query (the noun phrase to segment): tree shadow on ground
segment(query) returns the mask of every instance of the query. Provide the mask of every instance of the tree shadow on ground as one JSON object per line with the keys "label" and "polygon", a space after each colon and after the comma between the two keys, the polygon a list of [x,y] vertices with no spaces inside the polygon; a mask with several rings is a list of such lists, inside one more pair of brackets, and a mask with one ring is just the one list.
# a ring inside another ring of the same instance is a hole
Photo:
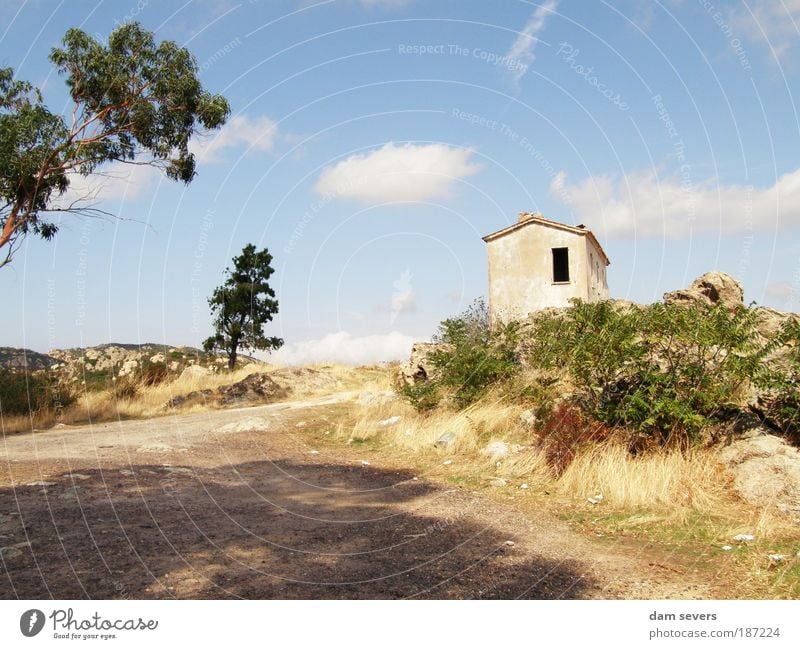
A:
{"label": "tree shadow on ground", "polygon": [[442,599],[511,598],[539,599],[597,597],[600,589],[582,573],[582,565],[521,552],[508,532],[481,524],[471,513],[470,495],[414,480],[411,473],[340,464],[307,464],[261,461],[207,469],[149,464],[52,478],[50,485],[0,489],[0,545],[5,547],[0,564],[0,598],[213,598],[286,599],[430,598]]}

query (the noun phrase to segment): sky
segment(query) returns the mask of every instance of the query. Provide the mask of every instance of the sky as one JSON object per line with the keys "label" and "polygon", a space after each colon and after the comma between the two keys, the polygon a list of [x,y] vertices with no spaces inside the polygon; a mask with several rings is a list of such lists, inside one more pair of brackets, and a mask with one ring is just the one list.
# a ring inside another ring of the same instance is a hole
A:
{"label": "sky", "polygon": [[0,269],[0,345],[42,350],[116,342],[198,346],[212,331],[207,299],[235,255],[249,242],[271,251],[279,312],[265,331],[287,342],[272,358],[285,363],[332,361],[362,363],[405,358],[413,341],[429,339],[442,319],[458,313],[487,292],[486,235],[515,222],[520,211],[539,211],[552,220],[591,227],[611,259],[607,280],[612,297],[648,303],[713,269],[730,273],[744,285],[746,301],[796,312],[800,296],[800,121],[795,100],[800,76],[800,0],[543,0],[371,0],[5,1],[0,6],[0,64],[40,88],[51,111],[70,113],[71,101],[47,57],[69,27],[79,27],[102,42],[118,24],[136,20],[162,40],[172,40],[194,53],[204,88],[227,96],[233,112],[223,129],[196,138],[197,176],[188,186],[170,181],[154,168],[112,165],[102,179],[75,177],[70,192],[95,192],[100,206],[117,218],[96,219],[65,216],[54,242],[28,237],[10,266]]}

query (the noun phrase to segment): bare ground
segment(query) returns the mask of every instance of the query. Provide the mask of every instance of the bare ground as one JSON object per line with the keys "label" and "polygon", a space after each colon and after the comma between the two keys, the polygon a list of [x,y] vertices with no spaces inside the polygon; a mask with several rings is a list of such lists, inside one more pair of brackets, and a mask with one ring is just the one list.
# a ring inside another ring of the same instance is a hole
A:
{"label": "bare ground", "polygon": [[324,422],[331,414],[331,405],[354,396],[345,392],[328,398],[243,409],[55,429],[0,440],[0,598],[530,598],[705,598],[715,596],[698,578],[660,563],[655,554],[618,546],[610,548],[571,531],[566,524],[545,513],[528,511],[465,489],[455,489],[416,476],[412,470],[371,460],[363,465],[364,451],[348,448],[313,449],[298,422],[310,418]]}

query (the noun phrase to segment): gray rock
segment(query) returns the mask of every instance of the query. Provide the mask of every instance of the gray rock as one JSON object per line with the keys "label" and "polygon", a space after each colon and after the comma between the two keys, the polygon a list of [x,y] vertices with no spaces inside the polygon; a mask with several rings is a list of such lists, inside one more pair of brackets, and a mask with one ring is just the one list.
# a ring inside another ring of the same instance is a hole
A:
{"label": "gray rock", "polygon": [[430,361],[430,355],[436,350],[450,347],[449,345],[433,343],[419,342],[412,345],[411,355],[408,363],[401,368],[399,375],[400,381],[408,385],[431,378],[436,378],[437,373]]}
{"label": "gray rock", "polygon": [[502,441],[495,441],[490,443],[482,450],[482,454],[493,460],[497,460],[506,457],[511,450],[508,444]]}
{"label": "gray rock", "polygon": [[179,377],[179,380],[201,378],[207,376],[211,374],[210,370],[202,366],[196,365],[190,365],[183,370]]}
{"label": "gray rock", "polygon": [[535,428],[538,420],[534,411],[529,409],[524,411],[520,414],[519,420],[521,427],[522,427],[528,430],[531,430]]}
{"label": "gray rock", "polygon": [[221,403],[226,405],[234,403],[251,403],[255,404],[262,403],[268,403],[286,398],[289,394],[289,390],[277,383],[272,377],[265,373],[254,373],[242,380],[229,386],[219,388],[220,399]]}
{"label": "gray rock", "polygon": [[508,485],[508,481],[502,478],[495,478],[490,481],[490,486],[495,487],[504,487]]}
{"label": "gray rock", "polygon": [[726,464],[733,477],[734,488],[744,500],[759,507],[774,506],[781,512],[792,515],[800,519],[800,451],[774,435],[761,435],[736,441],[720,451],[719,456],[721,461]]}
{"label": "gray rock", "polygon": [[438,448],[448,448],[452,446],[456,439],[456,435],[453,431],[449,431],[444,433],[435,441],[434,446]]}
{"label": "gray rock", "polygon": [[743,290],[741,284],[731,276],[725,273],[714,271],[706,273],[693,281],[688,288],[670,292],[664,294],[664,303],[669,304],[688,304],[694,302],[704,302],[708,304],[722,304],[730,308],[743,307]]}

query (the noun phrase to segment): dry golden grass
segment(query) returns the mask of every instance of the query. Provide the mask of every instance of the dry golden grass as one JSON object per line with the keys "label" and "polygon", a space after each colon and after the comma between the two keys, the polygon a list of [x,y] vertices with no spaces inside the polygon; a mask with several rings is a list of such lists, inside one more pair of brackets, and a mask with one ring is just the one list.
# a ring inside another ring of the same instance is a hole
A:
{"label": "dry golden grass", "polygon": [[[183,375],[173,380],[154,385],[135,385],[135,393],[131,396],[119,397],[114,390],[85,391],[77,395],[74,403],[64,410],[58,418],[51,412],[34,413],[30,415],[5,417],[0,422],[0,431],[4,433],[23,432],[51,427],[57,421],[67,424],[79,424],[93,422],[154,417],[166,414],[165,406],[172,398],[203,390],[216,390],[221,387],[235,383],[256,372],[277,373],[281,375],[281,382],[291,384],[293,398],[306,398],[340,389],[344,390],[371,389],[384,384],[388,370],[384,368],[355,368],[329,364],[320,364],[309,367],[325,376],[325,381],[315,383],[312,376],[286,368],[257,363],[250,363],[231,372],[210,373],[205,375]],[[202,403],[181,409],[181,413],[201,412],[215,406],[210,401],[207,407]]]}
{"label": "dry golden grass", "polygon": [[627,509],[688,507],[700,511],[710,511],[718,509],[722,500],[726,499],[726,476],[712,452],[702,450],[686,454],[674,448],[634,456],[620,443],[607,443],[596,446],[578,454],[556,483],[562,493],[588,498],[601,493],[609,506]]}
{"label": "dry golden grass", "polygon": [[[552,492],[585,502],[587,498],[602,494],[606,508],[667,513],[674,519],[682,518],[689,512],[717,512],[733,502],[727,483],[728,477],[711,451],[682,452],[673,448],[633,457],[620,443],[606,443],[578,452],[575,459],[561,476],[556,476],[548,466],[543,453],[537,445],[534,433],[520,424],[521,406],[495,399],[483,400],[460,412],[437,410],[430,414],[419,414],[403,401],[356,406],[353,420],[338,425],[337,436],[350,441],[370,440],[422,458],[426,456],[456,458],[461,473],[476,476],[494,476],[547,487]],[[502,441],[517,448],[498,462],[480,452],[492,441]],[[437,449],[434,442],[447,432],[456,433],[455,441],[445,450]],[[398,424],[382,428],[379,422],[393,416],[403,417]],[[388,389],[385,384],[375,389]]]}

